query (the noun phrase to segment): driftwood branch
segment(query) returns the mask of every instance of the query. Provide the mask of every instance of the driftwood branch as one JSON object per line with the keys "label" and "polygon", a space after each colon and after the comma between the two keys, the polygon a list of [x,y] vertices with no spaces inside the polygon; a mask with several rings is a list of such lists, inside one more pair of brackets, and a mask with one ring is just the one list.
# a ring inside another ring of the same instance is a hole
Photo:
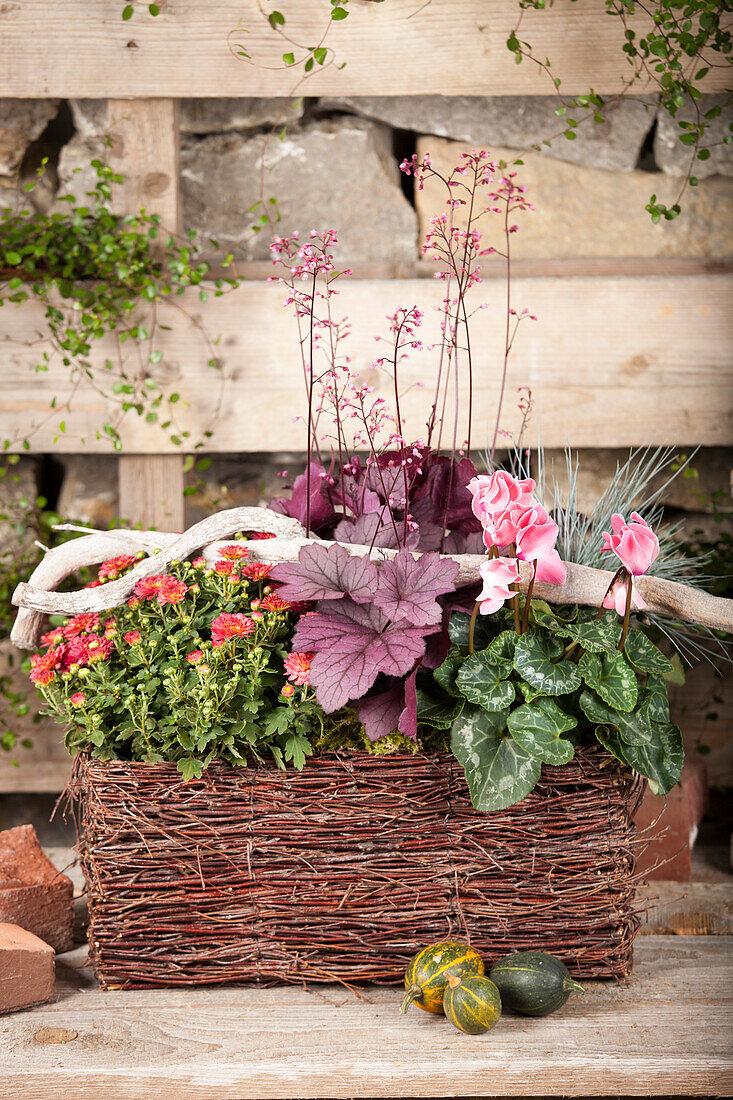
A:
{"label": "driftwood branch", "polygon": [[[10,639],[21,648],[34,648],[38,643],[44,614],[74,614],[106,611],[120,605],[131,595],[138,580],[166,569],[173,561],[185,559],[201,549],[207,561],[215,562],[224,540],[243,530],[269,531],[277,537],[248,543],[250,560],[271,563],[297,560],[300,549],[311,541],[297,521],[265,509],[239,508],[220,512],[196,524],[182,535],[131,531],[89,534],[48,552],[27,583],[18,585],[12,601],[20,610]],[[733,601],[720,598],[675,582],[649,576],[637,578],[638,589],[651,611],[718,630],[733,632]],[[536,583],[533,595],[555,603],[600,606],[614,573],[566,562],[567,580],[563,585]],[[114,555],[144,550],[150,555],[123,577],[100,587],[68,593],[56,593],[53,588],[80,567],[96,564]],[[454,558],[459,564],[458,587],[478,582],[484,555],[459,555]],[[376,561],[392,558],[396,551],[359,545],[344,545],[351,555],[368,555]],[[529,564],[520,562],[523,591],[527,588],[531,570]]]}

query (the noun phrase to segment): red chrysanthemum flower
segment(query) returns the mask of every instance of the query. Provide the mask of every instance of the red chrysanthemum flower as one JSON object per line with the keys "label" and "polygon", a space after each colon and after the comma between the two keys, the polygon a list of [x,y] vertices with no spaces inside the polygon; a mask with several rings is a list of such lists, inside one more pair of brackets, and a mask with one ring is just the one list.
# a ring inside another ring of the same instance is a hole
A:
{"label": "red chrysanthemum flower", "polygon": [[99,625],[99,616],[95,613],[82,613],[71,619],[64,629],[64,636],[68,639],[74,638],[95,631]]}
{"label": "red chrysanthemum flower", "polygon": [[241,543],[228,545],[219,549],[219,553],[222,558],[234,562],[248,557],[249,552],[247,546]]}
{"label": "red chrysanthemum flower", "polygon": [[236,567],[234,561],[220,560],[215,563],[214,568],[216,573],[222,575],[229,576],[235,571]]}
{"label": "red chrysanthemum flower", "polygon": [[141,636],[140,632],[136,630],[128,631],[124,636],[124,640],[127,644],[132,645],[138,644],[141,640]]}
{"label": "red chrysanthemum flower", "polygon": [[204,556],[200,556],[192,560],[192,565],[196,567],[205,567],[206,563]]}
{"label": "red chrysanthemum flower", "polygon": [[64,631],[63,627],[58,627],[43,635],[40,640],[42,645],[46,647],[59,645],[64,640]]}
{"label": "red chrysanthemum flower", "polygon": [[143,578],[137,582],[134,588],[134,593],[143,599],[148,600],[155,599],[166,578],[166,575],[154,575]]}
{"label": "red chrysanthemum flower", "polygon": [[214,647],[219,647],[227,641],[239,637],[245,637],[255,630],[255,625],[252,619],[240,613],[223,613],[211,622],[212,638]]}
{"label": "red chrysanthemum flower", "polygon": [[100,581],[113,580],[120,576],[123,572],[135,563],[135,557],[131,555],[120,555],[103,562],[98,571],[98,577]]}
{"label": "red chrysanthemum flower", "polygon": [[69,640],[63,647],[63,653],[62,670],[67,671],[75,666],[83,667],[87,665],[89,654],[87,637],[76,637]]}
{"label": "red chrysanthemum flower", "polygon": [[310,682],[311,661],[316,654],[313,652],[292,652],[284,659],[284,666],[287,677],[292,683],[298,686],[308,686]]}
{"label": "red chrysanthemum flower", "polygon": [[266,532],[249,532],[247,537],[251,540],[256,541],[269,539],[277,537],[274,533]]}
{"label": "red chrysanthemum flower", "polygon": [[103,582],[97,579],[96,579],[89,583],[84,586],[85,589],[90,589],[95,588],[101,586]]}
{"label": "red chrysanthemum flower", "polygon": [[108,659],[114,648],[114,641],[110,638],[93,636],[88,642],[88,655],[87,659],[89,664],[97,663],[97,662]]}
{"label": "red chrysanthemum flower", "polygon": [[190,664],[194,665],[198,665],[204,659],[204,654],[202,650],[198,649],[191,652],[187,655],[186,659]]}
{"label": "red chrysanthemum flower", "polygon": [[62,666],[65,647],[59,646],[41,654],[34,654],[31,658],[31,665],[30,680],[37,685],[46,685],[54,679],[55,671]]}
{"label": "red chrysanthemum flower", "polygon": [[257,581],[261,581],[268,577],[272,569],[272,565],[264,563],[253,562],[244,567],[242,571],[243,575],[249,579]]}
{"label": "red chrysanthemum flower", "polygon": [[80,692],[76,692],[70,696],[70,702],[72,706],[77,707],[83,706],[86,702],[86,696],[84,692],[78,691]]}
{"label": "red chrysanthemum flower", "polygon": [[292,604],[275,593],[272,593],[263,598],[261,605],[263,609],[275,612],[292,609]]}
{"label": "red chrysanthemum flower", "polygon": [[160,587],[157,594],[157,598],[160,605],[173,604],[181,603],[188,591],[188,587],[185,582],[174,577],[170,576],[164,576],[164,582]]}

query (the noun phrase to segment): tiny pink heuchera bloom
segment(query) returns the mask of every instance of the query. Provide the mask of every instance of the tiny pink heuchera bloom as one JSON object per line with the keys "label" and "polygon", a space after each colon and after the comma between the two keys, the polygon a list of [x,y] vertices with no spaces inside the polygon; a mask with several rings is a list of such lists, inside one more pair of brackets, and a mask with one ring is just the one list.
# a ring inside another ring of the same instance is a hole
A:
{"label": "tiny pink heuchera bloom", "polygon": [[310,682],[311,661],[316,654],[313,652],[292,652],[284,659],[284,666],[287,678],[292,683],[298,686],[308,686]]}
{"label": "tiny pink heuchera bloom", "polygon": [[604,598],[603,607],[610,610],[615,610],[619,616],[624,617],[626,608],[628,585],[632,584],[631,607],[637,610],[642,610],[646,608],[647,604],[634,588],[631,577],[621,577],[615,579],[609,591]]}
{"label": "tiny pink heuchera bloom", "polygon": [[630,523],[626,523],[622,514],[613,514],[612,519],[612,534],[603,531],[604,545],[601,550],[614,552],[628,571],[634,576],[645,574],[660,552],[659,540],[650,527],[637,512],[632,512]]}
{"label": "tiny pink heuchera bloom", "polygon": [[481,614],[491,614],[498,610],[509,599],[514,595],[509,586],[519,581],[521,577],[516,560],[511,558],[497,557],[483,562],[480,567],[480,574],[483,581],[483,588],[477,599]]}

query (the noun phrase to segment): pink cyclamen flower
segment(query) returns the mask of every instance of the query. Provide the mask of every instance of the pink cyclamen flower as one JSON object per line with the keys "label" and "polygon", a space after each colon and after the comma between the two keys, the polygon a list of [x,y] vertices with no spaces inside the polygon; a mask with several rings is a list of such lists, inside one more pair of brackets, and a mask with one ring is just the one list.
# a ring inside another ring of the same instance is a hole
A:
{"label": "pink cyclamen flower", "polygon": [[467,487],[472,496],[472,510],[484,527],[488,526],[488,521],[497,514],[519,506],[526,507],[533,503],[532,493],[536,484],[531,478],[519,481],[503,470],[498,470],[489,475],[479,475],[470,480]]}
{"label": "pink cyclamen flower", "polygon": [[642,610],[646,608],[647,604],[634,588],[632,578],[622,576],[615,579],[603,600],[603,607],[610,610],[615,610],[619,616],[624,617],[627,602],[628,584],[632,585],[631,608],[637,610]]}
{"label": "pink cyclamen flower", "polygon": [[212,639],[214,647],[218,648],[226,642],[235,638],[245,637],[255,630],[255,624],[252,619],[240,613],[222,613],[211,623]]}
{"label": "pink cyclamen flower", "polygon": [[75,707],[79,707],[83,706],[86,702],[86,696],[84,692],[78,691],[70,696],[70,701],[71,705]]}
{"label": "pink cyclamen flower", "polygon": [[141,636],[140,632],[136,630],[128,631],[124,636],[124,640],[127,644],[132,645],[138,645],[141,641]]}
{"label": "pink cyclamen flower", "polygon": [[200,664],[204,657],[203,650],[198,649],[191,652],[187,655],[186,659],[190,664],[195,665]]}
{"label": "pink cyclamen flower", "polygon": [[308,686],[310,682],[311,661],[315,655],[314,652],[292,652],[284,659],[284,666],[287,677],[292,683],[298,686]]}
{"label": "pink cyclamen flower", "polygon": [[563,584],[567,577],[566,567],[556,549],[552,549],[548,555],[536,559],[535,581],[557,584]]}
{"label": "pink cyclamen flower", "polygon": [[491,614],[498,610],[514,594],[509,586],[521,580],[517,561],[511,558],[497,557],[483,562],[480,567],[480,574],[483,581],[483,588],[477,599],[481,614]]}
{"label": "pink cyclamen flower", "polygon": [[558,533],[558,526],[549,516],[545,509],[539,503],[522,511],[516,520],[515,540],[517,557],[526,561],[532,561],[542,558],[547,558],[554,548]]}
{"label": "pink cyclamen flower", "polygon": [[622,514],[613,514],[612,519],[612,534],[603,531],[604,544],[602,552],[613,551],[633,577],[645,574],[659,554],[660,549],[659,540],[650,527],[637,512],[633,512],[629,523],[625,522]]}

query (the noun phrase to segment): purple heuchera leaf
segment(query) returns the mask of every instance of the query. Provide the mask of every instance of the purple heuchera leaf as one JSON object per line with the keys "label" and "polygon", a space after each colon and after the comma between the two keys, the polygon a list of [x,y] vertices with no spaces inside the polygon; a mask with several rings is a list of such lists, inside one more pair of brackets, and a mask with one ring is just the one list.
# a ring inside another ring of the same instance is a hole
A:
{"label": "purple heuchera leaf", "polygon": [[424,653],[424,634],[431,628],[414,626],[404,621],[392,624],[378,608],[358,605],[347,596],[339,601],[325,601],[316,612],[306,614],[297,623],[293,637],[293,650],[316,652],[311,664],[311,679],[319,703],[328,714],[360,698],[371,688],[380,672],[401,677],[411,671],[415,663]]}
{"label": "purple heuchera leaf", "polygon": [[375,741],[396,731],[414,740],[417,738],[417,716],[416,669],[403,681],[396,681],[387,690],[363,699],[358,706],[358,715],[370,740]]}
{"label": "purple heuchera leaf", "polygon": [[441,622],[442,610],[436,598],[452,590],[458,573],[458,564],[448,559],[441,559],[437,553],[425,553],[415,560],[407,549],[401,549],[392,561],[384,562],[380,568],[378,586],[373,598],[374,606],[380,609],[387,617],[395,622],[406,621],[417,626],[434,626]]}
{"label": "purple heuchera leaf", "polygon": [[[334,531],[334,537],[337,541],[347,544],[363,545],[381,548],[398,549],[398,542],[395,533],[395,528],[388,514],[381,517],[377,512],[358,516],[355,520],[342,520],[336,527]],[[410,543],[410,536],[414,534],[408,531],[408,545],[417,544],[416,534]],[[398,533],[402,535],[402,523],[400,520],[397,526]]]}
{"label": "purple heuchera leaf", "polygon": [[378,570],[368,557],[351,556],[345,548],[338,545],[324,546],[316,543],[301,548],[298,562],[280,564],[272,570],[272,577],[284,585],[277,593],[283,598],[295,602],[318,600],[337,600],[348,594],[356,603],[367,603],[372,601],[378,582]]}
{"label": "purple heuchera leaf", "polygon": [[[310,529],[317,532],[328,526],[335,519],[335,512],[329,497],[324,491],[326,470],[321,464],[313,462],[310,466],[311,475],[310,494]],[[278,513],[287,515],[298,520],[301,524],[305,525],[307,516],[308,484],[307,474],[305,473],[295,479],[290,498],[278,497],[270,501],[269,508]]]}

